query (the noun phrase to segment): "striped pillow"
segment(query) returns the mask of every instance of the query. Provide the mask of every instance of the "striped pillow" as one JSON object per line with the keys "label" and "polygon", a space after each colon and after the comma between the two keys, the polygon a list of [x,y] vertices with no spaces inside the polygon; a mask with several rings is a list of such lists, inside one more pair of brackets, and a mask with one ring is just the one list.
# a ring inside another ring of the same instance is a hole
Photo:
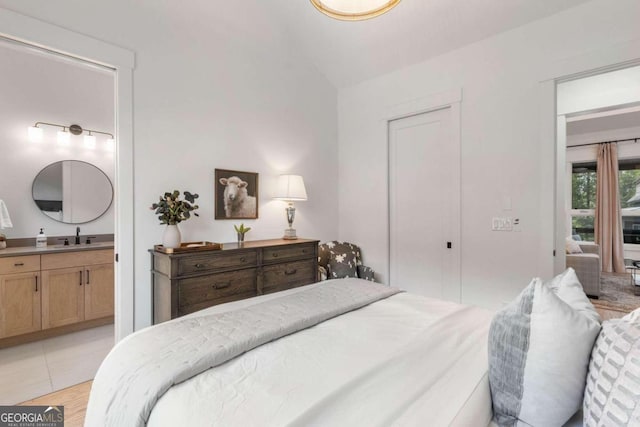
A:
{"label": "striped pillow", "polygon": [[621,319],[616,319],[604,322],[591,355],[583,406],[584,422],[585,427],[608,426],[623,426],[640,425],[640,308]]}
{"label": "striped pillow", "polygon": [[[539,279],[534,279],[518,298],[494,316],[489,333],[489,379],[494,411],[494,421],[500,426],[561,426],[581,407],[591,348],[600,330],[600,322],[582,312],[585,306],[575,307],[560,297],[559,289],[545,284]],[[562,289],[564,280],[557,285]]]}

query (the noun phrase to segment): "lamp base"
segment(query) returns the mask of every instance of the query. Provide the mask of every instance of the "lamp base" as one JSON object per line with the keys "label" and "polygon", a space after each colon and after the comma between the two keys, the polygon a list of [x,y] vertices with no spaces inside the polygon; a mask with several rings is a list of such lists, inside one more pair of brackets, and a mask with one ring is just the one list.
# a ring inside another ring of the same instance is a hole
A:
{"label": "lamp base", "polygon": [[298,238],[296,234],[296,230],[292,228],[286,228],[284,234],[283,239],[288,240],[295,240]]}

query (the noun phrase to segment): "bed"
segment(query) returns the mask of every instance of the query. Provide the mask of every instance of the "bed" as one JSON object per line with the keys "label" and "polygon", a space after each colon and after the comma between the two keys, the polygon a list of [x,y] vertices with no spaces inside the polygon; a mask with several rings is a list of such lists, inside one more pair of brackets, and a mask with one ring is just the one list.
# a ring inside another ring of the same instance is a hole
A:
{"label": "bed", "polygon": [[[413,425],[448,426],[488,426],[492,415],[487,373],[487,336],[492,313],[481,309],[408,294],[358,279],[340,279],[217,306],[133,334],[116,345],[97,373],[87,410],[86,425],[296,426],[325,425],[409,426]],[[319,316],[309,306],[347,305],[343,314],[332,309]],[[207,334],[219,334],[221,329],[230,341],[201,337]],[[263,339],[261,329],[269,324],[277,324],[270,335]],[[276,322],[296,316],[301,318],[283,325]],[[266,316],[264,320],[251,320],[255,313]],[[223,353],[224,357],[211,357],[215,353]],[[289,328],[289,323],[295,323],[295,331]],[[232,325],[234,317],[242,320]],[[289,307],[301,303],[307,306]]]}

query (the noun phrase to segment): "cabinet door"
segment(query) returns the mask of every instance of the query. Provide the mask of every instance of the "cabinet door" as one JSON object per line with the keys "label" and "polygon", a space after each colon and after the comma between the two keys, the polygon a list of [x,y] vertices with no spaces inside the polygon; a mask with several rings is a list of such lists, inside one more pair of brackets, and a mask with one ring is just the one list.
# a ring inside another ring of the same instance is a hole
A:
{"label": "cabinet door", "polygon": [[41,329],[41,289],[39,273],[35,272],[0,276],[0,338],[23,334],[37,331]]}
{"label": "cabinet door", "polygon": [[113,264],[103,264],[99,265],[85,267],[85,320],[95,319],[114,315],[114,268]]}
{"label": "cabinet door", "polygon": [[51,270],[46,270],[42,272],[43,281],[42,285],[42,317],[43,329],[52,328],[80,322],[84,320],[84,294],[83,269],[79,267],[71,268]]}

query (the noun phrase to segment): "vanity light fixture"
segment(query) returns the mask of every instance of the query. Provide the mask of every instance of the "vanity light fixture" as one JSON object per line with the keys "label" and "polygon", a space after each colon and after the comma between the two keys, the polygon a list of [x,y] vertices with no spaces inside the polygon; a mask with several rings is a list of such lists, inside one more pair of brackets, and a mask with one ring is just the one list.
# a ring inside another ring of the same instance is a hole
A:
{"label": "vanity light fixture", "polygon": [[105,144],[105,149],[108,151],[114,151],[115,143],[114,137],[111,133],[88,129],[83,129],[80,125],[74,124],[68,126],[44,122],[36,122],[34,125],[28,128],[28,137],[31,142],[41,142],[43,139],[43,125],[56,127],[63,129],[57,132],[57,140],[60,145],[69,145],[71,140],[71,135],[75,135],[77,136],[87,132],[88,134],[84,136],[84,144],[86,148],[95,149],[96,147],[96,136],[92,134],[100,134],[109,136]]}
{"label": "vanity light fixture", "polygon": [[115,150],[115,140],[112,138],[108,138],[105,143],[105,150],[110,152],[114,152]]}
{"label": "vanity light fixture", "polygon": [[85,148],[94,149],[96,148],[96,138],[89,130],[89,134],[84,136],[84,142]]}
{"label": "vanity light fixture", "polygon": [[64,146],[70,145],[70,137],[71,135],[69,131],[68,133],[65,127],[63,130],[57,132],[57,142],[61,145],[66,145]]}
{"label": "vanity light fixture", "polygon": [[28,128],[28,137],[31,142],[35,142],[37,143],[42,142],[43,138],[43,129],[39,127],[35,126],[32,126]]}
{"label": "vanity light fixture", "polygon": [[387,12],[396,6],[402,0],[310,0],[314,7],[322,13],[328,16],[339,20],[350,21],[357,21],[369,19],[379,16]]}

